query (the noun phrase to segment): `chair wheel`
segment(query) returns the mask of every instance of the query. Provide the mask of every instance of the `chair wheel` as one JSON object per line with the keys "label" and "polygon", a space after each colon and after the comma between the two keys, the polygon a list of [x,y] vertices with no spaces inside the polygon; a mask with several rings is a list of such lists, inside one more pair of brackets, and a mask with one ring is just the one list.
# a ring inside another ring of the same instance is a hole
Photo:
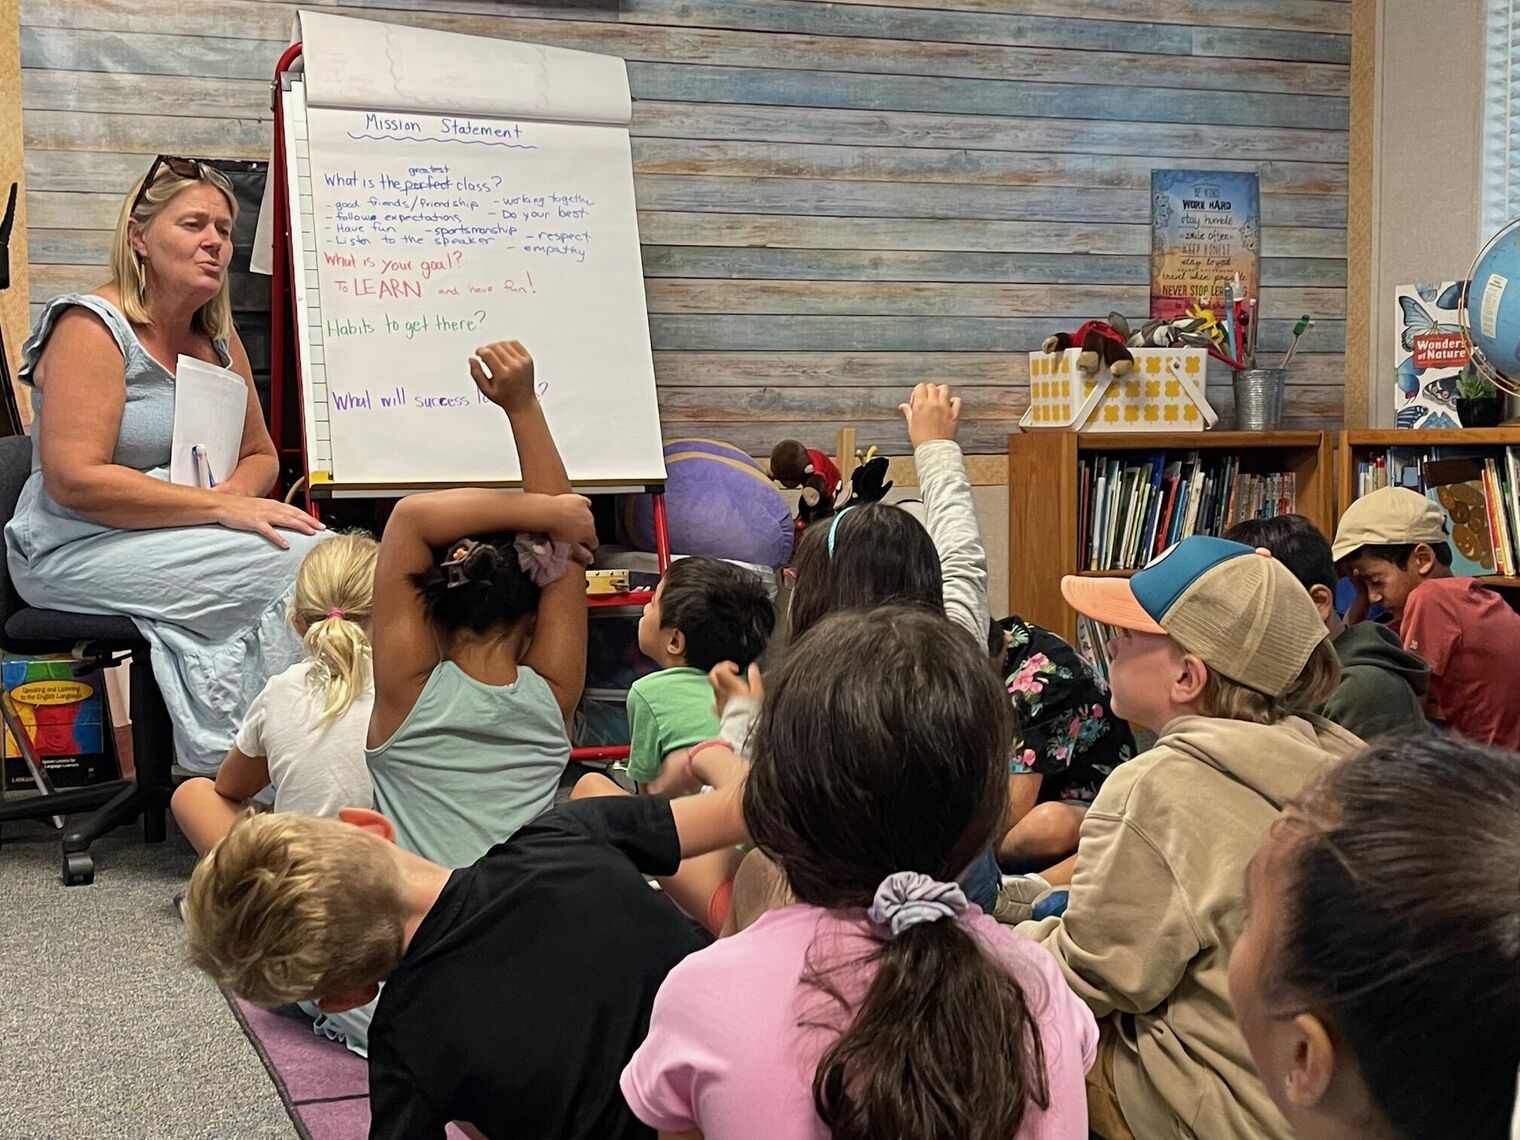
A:
{"label": "chair wheel", "polygon": [[65,852],[63,856],[62,873],[61,877],[64,886],[90,885],[94,882],[95,870],[92,857],[88,852]]}

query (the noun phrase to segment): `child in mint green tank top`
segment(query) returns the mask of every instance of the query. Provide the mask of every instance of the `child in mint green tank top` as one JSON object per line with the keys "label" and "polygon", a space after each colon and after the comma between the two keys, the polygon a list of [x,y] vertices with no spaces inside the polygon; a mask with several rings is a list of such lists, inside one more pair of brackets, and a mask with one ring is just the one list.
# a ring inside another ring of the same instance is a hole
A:
{"label": "child in mint green tank top", "polygon": [[523,493],[468,488],[414,495],[399,501],[384,532],[375,574],[372,632],[375,696],[366,750],[378,809],[395,823],[397,844],[448,867],[466,867],[550,806],[571,750],[566,727],[581,697],[586,659],[586,565],[597,543],[589,501],[574,494],[535,393],[532,358],[518,341],[486,345],[469,363],[480,392],[505,412],[522,470]]}

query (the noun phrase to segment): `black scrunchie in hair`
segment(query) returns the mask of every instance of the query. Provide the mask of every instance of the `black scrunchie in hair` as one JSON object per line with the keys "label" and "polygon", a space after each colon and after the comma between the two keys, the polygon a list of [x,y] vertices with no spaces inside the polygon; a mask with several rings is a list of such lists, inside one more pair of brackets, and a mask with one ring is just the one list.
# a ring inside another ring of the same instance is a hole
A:
{"label": "black scrunchie in hair", "polygon": [[493,580],[499,566],[500,552],[496,546],[464,537],[448,549],[448,557],[438,566],[439,576],[446,589],[475,585],[487,584]]}

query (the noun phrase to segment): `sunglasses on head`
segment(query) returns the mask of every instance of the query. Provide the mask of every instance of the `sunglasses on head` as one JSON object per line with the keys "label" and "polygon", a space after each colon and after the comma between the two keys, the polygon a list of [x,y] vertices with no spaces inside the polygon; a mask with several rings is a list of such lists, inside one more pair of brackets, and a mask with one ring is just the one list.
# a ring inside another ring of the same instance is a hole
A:
{"label": "sunglasses on head", "polygon": [[160,154],[155,158],[134,199],[129,214],[134,214],[153,185],[161,168],[166,168],[179,178],[198,180],[207,179],[206,170],[200,161],[188,158]]}

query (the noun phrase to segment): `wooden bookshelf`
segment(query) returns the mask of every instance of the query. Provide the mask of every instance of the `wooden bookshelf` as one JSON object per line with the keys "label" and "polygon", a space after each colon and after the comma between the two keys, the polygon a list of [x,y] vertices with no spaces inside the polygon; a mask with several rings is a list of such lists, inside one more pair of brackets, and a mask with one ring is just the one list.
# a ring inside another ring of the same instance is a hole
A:
{"label": "wooden bookshelf", "polygon": [[[1520,447],[1520,422],[1492,428],[1416,430],[1379,429],[1347,430],[1339,433],[1337,451],[1337,482],[1335,519],[1339,518],[1357,497],[1356,464],[1391,447],[1472,447],[1476,453],[1513,446]],[[1482,576],[1484,584],[1508,591],[1520,591],[1520,578],[1495,574]]]}
{"label": "wooden bookshelf", "polygon": [[1077,561],[1079,456],[1097,452],[1251,452],[1254,464],[1295,474],[1296,509],[1328,533],[1333,530],[1332,434],[1318,431],[1137,433],[1080,433],[1043,430],[1013,434],[1009,441],[1009,597],[1011,611],[1075,642],[1076,618],[1060,594],[1060,578],[1071,573],[1097,577],[1129,577],[1133,570],[1079,571]]}

